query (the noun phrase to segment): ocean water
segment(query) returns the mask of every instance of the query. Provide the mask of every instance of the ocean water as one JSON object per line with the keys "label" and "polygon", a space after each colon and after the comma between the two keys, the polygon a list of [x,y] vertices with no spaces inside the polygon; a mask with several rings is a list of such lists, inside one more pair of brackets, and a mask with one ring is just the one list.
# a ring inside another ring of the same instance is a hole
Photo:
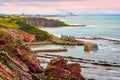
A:
{"label": "ocean water", "polygon": [[[118,40],[118,42],[114,41],[104,40],[95,40],[79,39],[81,40],[93,42],[98,44],[99,50],[95,52],[84,52],[84,46],[80,46],[74,45],[73,46],[67,45],[40,45],[34,46],[30,49],[35,49],[48,48],[61,48],[66,47],[68,50],[68,52],[50,53],[46,53],[44,54],[49,54],[65,56],[71,56],[76,58],[80,58],[92,60],[99,61],[105,61],[109,63],[118,63],[116,64],[120,65],[120,29],[120,16],[74,16],[70,17],[49,17],[49,19],[59,19],[67,23],[72,24],[84,24],[87,26],[80,26],[74,27],[76,26],[68,27],[64,27],[48,28],[40,28],[47,31],[59,37],[62,35],[70,35],[84,37],[97,37],[108,38],[116,40]],[[79,63],[83,66],[86,66],[90,68],[82,68],[82,74],[87,78],[95,78],[95,80],[120,80],[120,67],[105,66],[97,65],[87,64]]]}
{"label": "ocean water", "polygon": [[120,27],[120,16],[70,16],[66,17],[47,17],[45,18],[52,19],[56,19],[61,20],[69,24],[80,24],[91,25],[92,26],[93,25],[97,27],[98,26],[103,26],[116,27],[114,26]]}

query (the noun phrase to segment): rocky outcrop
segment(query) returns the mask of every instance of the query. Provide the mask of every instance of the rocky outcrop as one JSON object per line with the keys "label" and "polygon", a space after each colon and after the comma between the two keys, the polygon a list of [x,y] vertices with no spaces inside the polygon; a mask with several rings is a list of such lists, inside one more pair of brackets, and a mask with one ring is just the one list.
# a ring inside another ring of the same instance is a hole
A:
{"label": "rocky outcrop", "polygon": [[29,42],[36,41],[36,39],[35,34],[30,34],[22,30],[14,29],[10,29],[8,28],[4,29],[6,28],[2,28],[2,30],[9,32],[12,36],[21,38],[22,39]]}
{"label": "rocky outcrop", "polygon": [[21,45],[23,44],[19,41],[21,40],[16,39],[12,36],[6,32],[5,31],[1,31],[0,29],[0,79],[5,80],[39,80],[38,76],[35,74],[43,72],[43,68],[41,67],[37,58],[35,54],[33,54],[29,48],[25,45]]}
{"label": "rocky outcrop", "polygon": [[68,64],[66,67],[67,70],[70,71],[69,77],[70,76],[72,78],[79,80],[84,80],[84,78],[81,73],[81,68],[79,64],[77,63],[73,63],[75,64]]}
{"label": "rocky outcrop", "polygon": [[98,49],[98,48],[97,44],[90,42],[84,42],[84,51],[89,51],[87,52],[93,51],[97,51]]}
{"label": "rocky outcrop", "polygon": [[54,27],[63,26],[67,26],[69,25],[63,22],[64,21],[50,19],[40,18],[31,17],[30,19],[30,17],[26,17],[26,18],[19,19],[22,21],[32,26],[39,27]]}
{"label": "rocky outcrop", "polygon": [[84,80],[86,79],[82,76],[81,72],[81,69],[80,64],[75,63],[71,64],[66,64],[69,62],[62,57],[57,57],[55,58],[54,58],[48,63],[47,68],[45,71],[45,75],[55,76],[67,78],[65,79],[69,80],[73,80],[71,79],[78,80]]}
{"label": "rocky outcrop", "polygon": [[40,64],[40,61],[37,59],[36,55],[32,53],[28,46],[22,44],[20,39],[16,38],[4,31],[0,30],[0,80],[85,80],[83,76],[81,74],[81,69],[80,65],[76,63],[70,64],[67,63],[69,62],[62,57],[58,57],[51,60],[48,64],[47,68],[45,69],[44,70]]}
{"label": "rocky outcrop", "polygon": [[75,42],[76,40],[75,36],[62,35],[61,34],[61,39],[66,41],[70,41]]}

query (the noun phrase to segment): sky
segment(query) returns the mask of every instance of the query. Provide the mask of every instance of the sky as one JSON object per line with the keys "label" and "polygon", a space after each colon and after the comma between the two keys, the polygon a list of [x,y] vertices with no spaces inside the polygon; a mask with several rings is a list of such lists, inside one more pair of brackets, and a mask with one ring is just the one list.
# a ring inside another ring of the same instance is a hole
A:
{"label": "sky", "polygon": [[120,0],[0,0],[0,13],[11,14],[23,14],[21,13],[30,14],[69,14],[67,13],[71,12],[75,14],[120,14]]}

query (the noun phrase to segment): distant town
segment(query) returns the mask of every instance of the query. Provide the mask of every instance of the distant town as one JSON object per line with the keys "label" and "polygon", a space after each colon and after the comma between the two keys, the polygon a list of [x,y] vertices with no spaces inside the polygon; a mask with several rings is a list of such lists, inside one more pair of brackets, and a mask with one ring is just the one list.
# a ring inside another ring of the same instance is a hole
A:
{"label": "distant town", "polygon": [[5,16],[13,15],[14,16],[23,16],[36,17],[60,17],[73,16],[120,16],[120,14],[102,14],[104,13],[98,14],[76,14],[71,12],[67,12],[63,14],[34,14],[28,13],[14,14],[8,14],[0,13],[0,17]]}

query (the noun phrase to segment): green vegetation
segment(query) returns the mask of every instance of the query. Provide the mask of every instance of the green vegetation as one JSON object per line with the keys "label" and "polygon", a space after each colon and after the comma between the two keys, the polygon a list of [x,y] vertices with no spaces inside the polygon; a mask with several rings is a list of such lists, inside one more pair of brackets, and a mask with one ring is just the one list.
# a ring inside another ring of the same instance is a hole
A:
{"label": "green vegetation", "polygon": [[[9,39],[10,37],[13,37],[9,35],[7,32],[0,30],[0,41],[1,41],[1,43],[3,43],[4,44],[4,46],[0,48],[0,51],[4,51],[7,52],[10,56],[13,57],[13,55],[11,51],[11,49],[17,45],[17,43],[14,42],[12,39]],[[6,40],[6,42],[9,42],[7,44],[6,43],[3,43],[5,41],[5,39],[7,39],[8,38],[9,40],[8,41]],[[8,60],[4,56],[3,59],[6,61]],[[5,44],[6,44],[6,45]],[[2,59],[2,58],[1,59]]]}
{"label": "green vegetation", "polygon": [[5,38],[9,36],[9,34],[7,32],[0,30],[0,41],[4,40]]}
{"label": "green vegetation", "polygon": [[7,18],[0,18],[0,27],[8,28],[12,28],[17,29],[20,27],[17,23],[16,25],[17,21],[17,19]]}
{"label": "green vegetation", "polygon": [[[20,21],[20,18],[22,17],[7,18],[9,17],[5,18],[0,18],[0,27],[5,28],[9,28],[18,29],[22,30],[31,34],[36,34],[37,36],[37,40],[42,41],[49,39],[51,35],[47,32],[34,27],[30,25],[25,23],[26,22]],[[38,35],[39,35],[39,36],[38,37]]]}
{"label": "green vegetation", "polygon": [[0,62],[4,63],[5,64],[9,62],[9,60],[1,51],[0,54]]}
{"label": "green vegetation", "polygon": [[59,20],[55,20],[57,24],[58,22],[58,24],[63,26],[67,26],[69,25],[64,22]]}
{"label": "green vegetation", "polygon": [[47,32],[34,27],[29,25],[30,24],[27,24],[23,22],[19,21],[18,24],[20,27],[21,25],[20,29],[27,32],[31,34],[36,34],[36,39],[42,41],[49,39],[51,35]]}
{"label": "green vegetation", "polygon": [[39,27],[54,27],[63,26],[67,26],[69,25],[63,22],[63,21],[51,19],[39,18],[32,18],[28,17],[24,17],[20,19],[22,21],[32,26]]}
{"label": "green vegetation", "polygon": [[[8,37],[8,34],[5,32],[1,30],[0,31],[0,42],[1,44],[3,40],[7,37]],[[3,47],[2,49],[0,45],[0,61],[8,62],[7,61],[7,60],[5,56],[3,55],[1,51],[3,51]]]}
{"label": "green vegetation", "polygon": [[[25,51],[18,47],[20,46],[21,43],[19,41],[17,42],[17,40],[13,39],[13,37],[8,34],[7,32],[0,30],[0,35],[2,35],[2,36],[0,36],[0,45],[4,45],[0,48],[0,60],[1,62],[6,63],[10,60],[7,57],[2,54],[2,51],[4,51],[8,53],[8,55],[13,58],[14,57],[14,53],[15,53],[16,48],[20,49],[20,51],[23,51],[21,52],[22,53],[22,57],[24,60],[28,58],[28,56],[30,56],[32,53],[29,50],[27,51],[27,50]],[[9,39],[6,41],[6,38]],[[5,41],[6,41],[6,42]],[[3,44],[2,44],[3,43]]]}

